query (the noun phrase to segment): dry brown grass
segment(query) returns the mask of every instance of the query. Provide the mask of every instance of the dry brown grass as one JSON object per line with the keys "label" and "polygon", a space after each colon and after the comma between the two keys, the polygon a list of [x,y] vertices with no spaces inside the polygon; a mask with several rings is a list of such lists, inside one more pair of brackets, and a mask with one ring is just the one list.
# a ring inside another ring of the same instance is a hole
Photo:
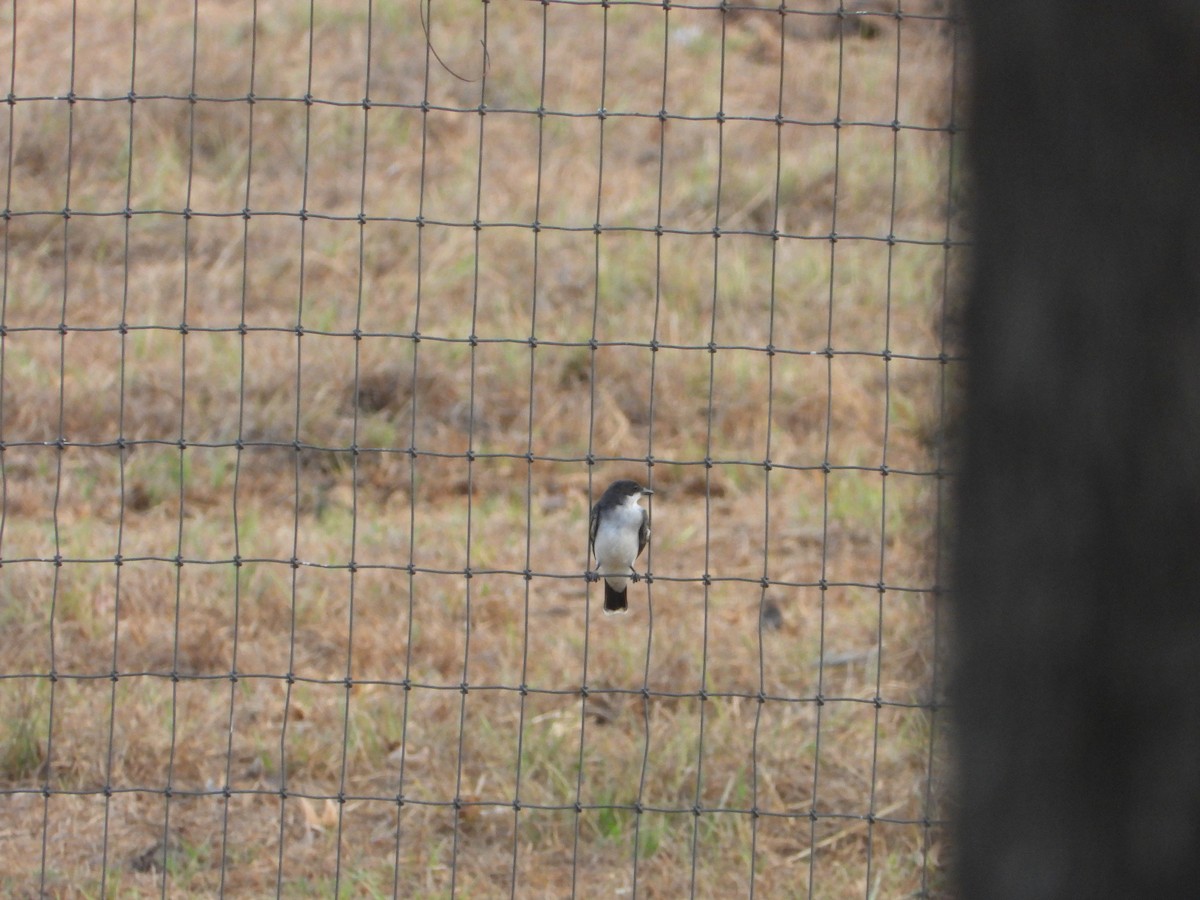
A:
{"label": "dry brown grass", "polygon": [[[0,391],[4,484],[0,582],[0,884],[7,895],[231,896],[370,896],[615,895],[737,897],[758,896],[899,897],[942,891],[936,786],[944,766],[936,733],[932,607],[939,480],[937,443],[939,427],[949,135],[942,131],[827,124],[834,118],[940,129],[950,120],[950,41],[945,23],[908,19],[878,17],[838,38],[834,19],[789,15],[781,46],[777,12],[671,11],[666,108],[679,118],[661,124],[664,11],[613,4],[602,102],[600,6],[550,5],[542,85],[542,4],[489,4],[487,116],[479,117],[480,74],[481,5],[436,3],[432,37],[445,66],[427,61],[415,4],[375,5],[369,111],[365,116],[366,5],[318,2],[309,75],[307,4],[260,1],[253,31],[249,3],[200,3],[194,92],[201,97],[244,98],[252,85],[259,102],[191,103],[193,18],[187,4],[141,4],[133,104],[50,97],[124,97],[131,89],[129,3],[81,3],[73,38],[68,2],[29,4],[0,31],[0,58],[16,60],[15,104],[0,122],[0,146],[11,147]],[[585,578],[587,503],[609,479],[624,474],[653,479],[655,536],[631,617],[602,619]],[[712,229],[743,231],[779,230],[793,237],[589,231],[598,214],[600,103],[617,115],[606,120],[599,217],[607,228]],[[780,65],[786,125],[710,118],[777,114]],[[433,223],[508,222],[514,227],[414,226],[418,213]],[[765,601],[780,609],[780,628],[759,628]],[[529,115],[539,104],[574,117]]]}

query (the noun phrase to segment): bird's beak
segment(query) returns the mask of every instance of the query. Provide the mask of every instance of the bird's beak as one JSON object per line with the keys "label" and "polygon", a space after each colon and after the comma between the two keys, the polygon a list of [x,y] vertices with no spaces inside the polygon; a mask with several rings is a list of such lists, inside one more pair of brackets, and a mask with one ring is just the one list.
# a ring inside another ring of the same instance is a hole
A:
{"label": "bird's beak", "polygon": [[642,490],[642,494],[645,495],[651,495],[655,492],[651,489],[647,488],[643,488]]}

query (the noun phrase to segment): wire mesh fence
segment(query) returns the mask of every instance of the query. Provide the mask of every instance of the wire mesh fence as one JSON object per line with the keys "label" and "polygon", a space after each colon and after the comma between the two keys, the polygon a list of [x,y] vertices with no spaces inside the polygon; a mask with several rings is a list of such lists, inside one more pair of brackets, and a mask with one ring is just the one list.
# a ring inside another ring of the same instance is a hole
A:
{"label": "wire mesh fence", "polygon": [[[956,219],[956,22],[939,3],[775,6],[609,2],[38,3],[12,2],[0,38],[7,66],[0,376],[0,804],[6,809],[0,882],[11,893],[86,895],[938,896],[943,886],[938,598],[945,410],[958,365],[948,333],[948,288],[963,251]],[[624,617],[604,617],[588,541],[588,508],[620,476],[652,486],[652,534]]]}

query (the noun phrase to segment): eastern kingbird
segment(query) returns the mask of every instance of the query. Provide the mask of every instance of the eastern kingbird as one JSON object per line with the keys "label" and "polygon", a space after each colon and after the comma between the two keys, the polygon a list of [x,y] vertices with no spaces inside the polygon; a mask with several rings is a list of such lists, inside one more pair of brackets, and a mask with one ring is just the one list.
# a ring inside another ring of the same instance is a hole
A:
{"label": "eastern kingbird", "polygon": [[605,614],[624,613],[628,611],[627,586],[633,572],[633,564],[648,542],[650,533],[648,512],[639,505],[640,498],[654,492],[631,480],[617,480],[609,486],[591,510],[590,521],[590,545],[597,561],[597,571],[604,579],[604,610]]}

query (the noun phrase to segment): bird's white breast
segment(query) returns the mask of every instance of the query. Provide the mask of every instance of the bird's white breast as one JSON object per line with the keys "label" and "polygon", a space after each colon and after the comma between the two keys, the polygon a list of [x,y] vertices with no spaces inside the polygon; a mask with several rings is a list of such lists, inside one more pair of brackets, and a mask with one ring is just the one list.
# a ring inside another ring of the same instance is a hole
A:
{"label": "bird's white breast", "polygon": [[601,519],[594,541],[594,548],[599,570],[602,574],[613,573],[628,574],[638,554],[638,535],[643,519],[644,510],[637,504],[637,497],[632,497],[620,506],[606,512]]}

